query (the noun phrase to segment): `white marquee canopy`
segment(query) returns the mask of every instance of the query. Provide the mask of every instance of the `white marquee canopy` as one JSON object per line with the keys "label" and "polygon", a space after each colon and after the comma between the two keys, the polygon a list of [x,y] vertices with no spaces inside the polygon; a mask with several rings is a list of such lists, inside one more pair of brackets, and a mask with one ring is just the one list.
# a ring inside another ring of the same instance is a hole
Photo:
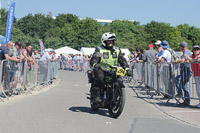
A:
{"label": "white marquee canopy", "polygon": [[92,48],[82,47],[80,51],[81,51],[83,55],[90,55],[94,53],[95,49],[96,48]]}
{"label": "white marquee canopy", "polygon": [[70,54],[81,54],[81,55],[83,54],[79,51],[74,49],[67,46],[61,48],[59,48],[55,50],[56,54],[56,55],[63,54],[67,55]]}

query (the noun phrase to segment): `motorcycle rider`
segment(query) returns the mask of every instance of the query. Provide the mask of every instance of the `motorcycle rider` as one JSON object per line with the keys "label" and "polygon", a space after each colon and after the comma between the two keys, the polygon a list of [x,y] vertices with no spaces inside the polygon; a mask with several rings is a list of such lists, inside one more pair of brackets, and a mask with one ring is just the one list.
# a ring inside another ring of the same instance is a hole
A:
{"label": "motorcycle rider", "polygon": [[[104,86],[105,83],[104,78],[104,71],[101,69],[103,68],[107,68],[109,71],[109,65],[114,65],[114,66],[118,65],[118,63],[127,71],[127,75],[130,76],[131,76],[131,72],[125,58],[123,56],[121,52],[120,48],[114,46],[115,44],[116,35],[114,33],[108,32],[103,34],[101,39],[102,43],[102,45],[101,46],[96,48],[90,61],[90,65],[93,67],[94,75],[94,80],[92,85],[93,89],[93,90],[96,94],[95,96],[94,103],[101,103],[100,93],[100,89]],[[100,55],[102,56],[99,56]]]}

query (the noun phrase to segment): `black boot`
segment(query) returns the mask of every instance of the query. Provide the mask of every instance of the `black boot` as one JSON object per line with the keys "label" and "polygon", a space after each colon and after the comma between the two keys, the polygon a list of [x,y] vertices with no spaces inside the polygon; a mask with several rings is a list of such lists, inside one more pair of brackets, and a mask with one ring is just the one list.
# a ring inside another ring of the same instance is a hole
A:
{"label": "black boot", "polygon": [[97,103],[101,103],[102,99],[101,101],[100,94],[100,89],[97,87],[92,88],[94,89],[94,94],[95,92],[94,96],[95,98],[94,99],[94,103],[99,104]]}

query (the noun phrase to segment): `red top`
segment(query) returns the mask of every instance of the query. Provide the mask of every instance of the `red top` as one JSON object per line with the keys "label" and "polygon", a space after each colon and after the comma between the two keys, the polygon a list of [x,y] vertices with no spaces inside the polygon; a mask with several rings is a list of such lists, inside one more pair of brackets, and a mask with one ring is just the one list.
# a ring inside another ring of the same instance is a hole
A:
{"label": "red top", "polygon": [[[194,76],[200,76],[200,63],[191,63],[191,66],[193,73]],[[195,57],[193,54],[192,59],[198,59],[199,56],[200,58],[200,54]]]}
{"label": "red top", "polygon": [[87,63],[88,59],[89,58],[84,58],[84,62]]}

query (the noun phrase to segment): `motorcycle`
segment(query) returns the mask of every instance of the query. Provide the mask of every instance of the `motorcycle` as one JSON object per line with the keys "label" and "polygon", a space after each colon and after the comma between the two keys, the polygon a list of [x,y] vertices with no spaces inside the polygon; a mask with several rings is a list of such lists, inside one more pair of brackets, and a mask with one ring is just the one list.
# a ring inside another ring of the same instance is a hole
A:
{"label": "motorcycle", "polygon": [[120,116],[123,110],[125,103],[125,85],[124,87],[122,76],[123,78],[126,74],[126,72],[122,67],[114,66],[109,66],[110,68],[110,70],[106,69],[102,69],[105,73],[105,85],[100,89],[100,93],[101,103],[94,103],[94,100],[96,95],[94,90],[93,89],[93,83],[91,84],[90,95],[90,101],[91,109],[95,111],[96,111],[100,108],[103,108],[108,109],[109,113],[109,114],[112,118],[116,118]]}

